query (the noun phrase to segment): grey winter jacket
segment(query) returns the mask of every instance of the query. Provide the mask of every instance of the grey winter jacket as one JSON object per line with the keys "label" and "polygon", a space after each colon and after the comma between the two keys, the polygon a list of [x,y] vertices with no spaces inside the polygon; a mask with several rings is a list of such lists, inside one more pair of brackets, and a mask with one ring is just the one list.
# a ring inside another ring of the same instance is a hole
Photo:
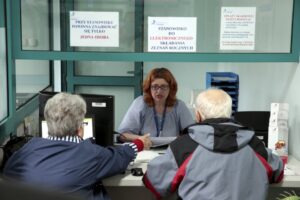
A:
{"label": "grey winter jacket", "polygon": [[149,189],[156,195],[157,199],[170,194],[176,191],[180,199],[189,200],[263,200],[266,198],[269,183],[273,183],[280,182],[283,177],[283,164],[281,159],[264,146],[264,144],[255,136],[253,131],[229,119],[211,119],[199,124],[192,125],[187,128],[187,134],[183,135],[178,138],[170,145],[165,154],[154,159],[148,164],[147,171],[143,179],[145,186]]}

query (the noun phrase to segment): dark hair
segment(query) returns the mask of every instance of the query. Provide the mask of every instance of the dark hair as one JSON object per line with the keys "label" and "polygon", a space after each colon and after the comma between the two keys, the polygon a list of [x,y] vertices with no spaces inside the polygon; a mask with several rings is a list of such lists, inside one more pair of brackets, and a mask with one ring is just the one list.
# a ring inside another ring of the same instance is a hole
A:
{"label": "dark hair", "polygon": [[151,83],[156,79],[160,78],[165,80],[169,85],[169,94],[166,100],[166,105],[169,106],[174,106],[175,102],[176,102],[177,84],[177,83],[174,77],[171,72],[168,69],[164,68],[153,68],[148,74],[143,83],[143,86],[144,100],[148,106],[154,106],[154,101],[151,95]]}

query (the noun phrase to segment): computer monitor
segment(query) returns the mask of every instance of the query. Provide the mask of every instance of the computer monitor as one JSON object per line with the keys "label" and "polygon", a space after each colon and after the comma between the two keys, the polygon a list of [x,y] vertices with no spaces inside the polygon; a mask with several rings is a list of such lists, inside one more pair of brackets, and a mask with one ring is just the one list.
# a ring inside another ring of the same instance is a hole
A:
{"label": "computer monitor", "polygon": [[[85,117],[83,121],[83,126],[84,132],[83,139],[92,138],[90,137],[95,137],[94,129],[94,119],[91,117]],[[41,120],[41,136],[44,138],[48,138],[49,134],[48,132],[48,128],[46,120]]]}
{"label": "computer monitor", "polygon": [[[86,118],[93,117],[94,136],[96,140],[96,144],[103,146],[108,146],[113,145],[114,129],[114,95],[110,95],[78,94],[86,101],[87,109]],[[44,108],[47,100],[56,94],[58,94],[54,92],[39,92],[39,109],[40,125],[41,135],[42,133],[42,122],[44,119]]]}
{"label": "computer monitor", "polygon": [[256,136],[262,140],[265,144],[266,146],[268,143],[268,128],[269,124],[270,112],[268,111],[239,111],[234,113],[234,119],[239,122],[243,125],[252,128],[254,131]]}

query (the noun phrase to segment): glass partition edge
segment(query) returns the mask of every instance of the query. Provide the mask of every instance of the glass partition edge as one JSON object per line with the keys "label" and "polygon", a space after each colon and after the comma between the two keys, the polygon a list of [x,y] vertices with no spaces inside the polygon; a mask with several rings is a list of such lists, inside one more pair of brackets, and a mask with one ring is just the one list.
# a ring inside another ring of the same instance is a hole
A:
{"label": "glass partition edge", "polygon": [[94,76],[84,76],[80,77],[76,76],[78,77],[73,77],[73,82],[77,84],[75,85],[92,85],[111,86],[135,86],[135,81],[134,83],[135,78],[133,77],[129,77],[113,76],[115,77],[107,76]]}
{"label": "glass partition edge", "polygon": [[292,48],[292,52],[295,57],[298,57],[298,63],[299,61],[300,43],[300,36],[299,38],[300,32],[300,0],[294,0],[293,18],[293,24],[292,29],[293,27],[292,34],[292,45],[291,43]]}
{"label": "glass partition edge", "polygon": [[7,25],[7,72],[7,76],[8,106],[8,118],[12,117],[15,115],[16,109],[16,95],[15,70],[15,63],[13,60],[14,55],[12,54],[14,53],[13,49],[12,42],[14,38],[13,37],[14,32],[12,31],[13,17],[14,16],[12,11],[11,10],[12,5],[12,1],[7,1],[6,5]]}
{"label": "glass partition edge", "polygon": [[[4,6],[4,0],[0,0],[0,13],[3,13],[4,16],[4,9],[5,11]],[[5,27],[5,19],[2,17],[0,17],[0,27]]]}

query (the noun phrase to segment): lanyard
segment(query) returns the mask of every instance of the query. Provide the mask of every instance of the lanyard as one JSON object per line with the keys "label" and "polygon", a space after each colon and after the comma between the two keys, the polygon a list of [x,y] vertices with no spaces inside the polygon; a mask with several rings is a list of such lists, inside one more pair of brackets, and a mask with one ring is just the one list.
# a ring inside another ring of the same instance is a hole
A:
{"label": "lanyard", "polygon": [[153,108],[155,123],[156,125],[157,135],[155,136],[159,137],[163,129],[165,118],[167,105],[166,107],[166,104],[164,108],[162,120],[160,125],[161,125],[159,129],[159,125],[157,113],[155,109],[155,105]]}

